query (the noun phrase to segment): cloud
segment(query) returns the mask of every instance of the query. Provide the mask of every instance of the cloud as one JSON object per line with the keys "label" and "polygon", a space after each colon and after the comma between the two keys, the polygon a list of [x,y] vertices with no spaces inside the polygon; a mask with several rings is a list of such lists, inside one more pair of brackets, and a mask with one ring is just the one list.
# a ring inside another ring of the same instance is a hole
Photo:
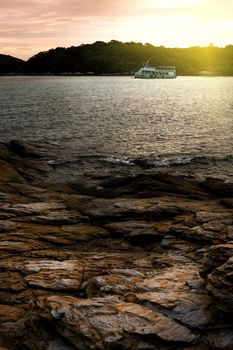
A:
{"label": "cloud", "polygon": [[108,0],[42,0],[38,1],[30,0],[0,0],[0,40],[1,52],[27,58],[37,52],[47,50],[51,47],[77,45],[98,40],[109,40],[113,39],[125,41],[140,41],[169,46],[200,44],[201,45],[213,42],[218,45],[232,42],[232,20],[233,4],[232,0],[120,0],[116,1]]}
{"label": "cloud", "polygon": [[[94,25],[100,27],[109,18],[116,18],[124,15],[129,12],[129,8],[132,4],[132,0],[114,2],[107,0],[100,0],[96,1],[90,0],[83,1],[77,0],[42,0],[38,1],[26,0],[1,0],[0,7],[0,44],[5,52],[11,54],[16,54],[20,57],[27,58],[31,54],[57,46],[79,45],[81,43],[86,41],[90,42],[95,41],[93,30]],[[16,48],[22,46],[28,48],[28,55]]]}

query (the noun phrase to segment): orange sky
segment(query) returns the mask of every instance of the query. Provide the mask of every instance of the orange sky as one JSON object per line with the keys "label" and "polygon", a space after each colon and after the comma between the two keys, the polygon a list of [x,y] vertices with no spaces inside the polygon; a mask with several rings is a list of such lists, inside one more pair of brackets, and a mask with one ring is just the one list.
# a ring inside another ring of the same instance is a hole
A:
{"label": "orange sky", "polygon": [[44,51],[58,46],[67,47],[72,45],[76,46],[82,43],[91,43],[98,40],[109,41],[113,39],[123,41],[149,42],[154,45],[172,47],[206,46],[213,42],[216,46],[224,46],[228,44],[233,44],[233,0],[110,0],[41,0],[37,1],[29,0],[0,0],[0,53],[7,54],[26,59],[39,51]]}

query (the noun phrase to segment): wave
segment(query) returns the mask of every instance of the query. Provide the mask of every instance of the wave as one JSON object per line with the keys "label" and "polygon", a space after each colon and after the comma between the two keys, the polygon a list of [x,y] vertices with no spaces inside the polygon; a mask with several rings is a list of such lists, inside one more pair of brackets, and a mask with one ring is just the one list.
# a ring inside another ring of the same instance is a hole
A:
{"label": "wave", "polygon": [[47,160],[50,166],[60,172],[74,177],[78,174],[82,173],[89,174],[96,174],[96,176],[100,176],[100,174],[106,174],[110,171],[115,171],[123,174],[152,173],[167,171],[191,176],[220,178],[226,180],[232,180],[233,176],[233,155],[217,156],[189,156],[185,155],[173,156],[145,157],[131,157],[123,155],[111,155],[87,154],[77,155],[74,157],[69,154],[70,158],[56,159],[56,158]]}
{"label": "wave", "polygon": [[136,165],[134,159],[126,156],[109,156],[100,159],[101,161],[110,163],[115,164],[124,165],[128,165],[133,166],[131,165]]}
{"label": "wave", "polygon": [[233,155],[226,155],[222,156],[170,156],[148,157],[143,157],[135,158],[124,156],[109,156],[99,159],[104,162],[121,165],[137,166],[146,167],[175,167],[184,166],[192,164],[201,165],[205,165],[223,162],[233,163]]}
{"label": "wave", "polygon": [[115,165],[131,166],[152,167],[163,167],[184,166],[192,164],[206,165],[215,163],[224,162],[233,163],[233,154],[221,156],[188,156],[184,155],[180,156],[166,156],[162,155],[157,157],[131,157],[123,155],[111,155],[89,154],[81,154],[83,155],[78,155],[74,158],[58,159],[50,159],[46,162],[52,166],[71,166],[75,164],[79,164],[81,162],[100,162],[109,163]]}

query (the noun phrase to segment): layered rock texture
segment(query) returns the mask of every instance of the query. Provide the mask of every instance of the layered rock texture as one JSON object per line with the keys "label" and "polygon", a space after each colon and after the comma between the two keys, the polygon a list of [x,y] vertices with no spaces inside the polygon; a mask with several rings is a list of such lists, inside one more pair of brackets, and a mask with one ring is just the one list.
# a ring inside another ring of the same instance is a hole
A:
{"label": "layered rock texture", "polygon": [[46,162],[46,150],[38,150],[32,146],[15,141],[0,146],[0,348],[11,350],[70,350],[101,349],[164,350],[177,349],[184,350],[233,349],[233,187],[232,183],[215,179],[199,179],[162,173],[146,174],[142,168],[140,173],[127,174],[116,167],[107,172],[103,165],[102,173],[89,170],[85,172],[80,161],[80,172],[72,177],[72,181]]}

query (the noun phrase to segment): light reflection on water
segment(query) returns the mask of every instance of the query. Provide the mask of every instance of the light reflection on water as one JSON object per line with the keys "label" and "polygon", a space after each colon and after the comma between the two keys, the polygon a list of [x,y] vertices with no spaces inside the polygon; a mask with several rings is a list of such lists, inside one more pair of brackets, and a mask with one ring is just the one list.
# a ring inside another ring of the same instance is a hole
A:
{"label": "light reflection on water", "polygon": [[8,141],[12,139],[20,139],[54,143],[73,154],[87,153],[110,154],[134,156],[181,155],[225,155],[233,153],[233,78],[211,77],[179,77],[173,80],[142,80],[129,77],[0,77],[0,137],[2,141]]}

